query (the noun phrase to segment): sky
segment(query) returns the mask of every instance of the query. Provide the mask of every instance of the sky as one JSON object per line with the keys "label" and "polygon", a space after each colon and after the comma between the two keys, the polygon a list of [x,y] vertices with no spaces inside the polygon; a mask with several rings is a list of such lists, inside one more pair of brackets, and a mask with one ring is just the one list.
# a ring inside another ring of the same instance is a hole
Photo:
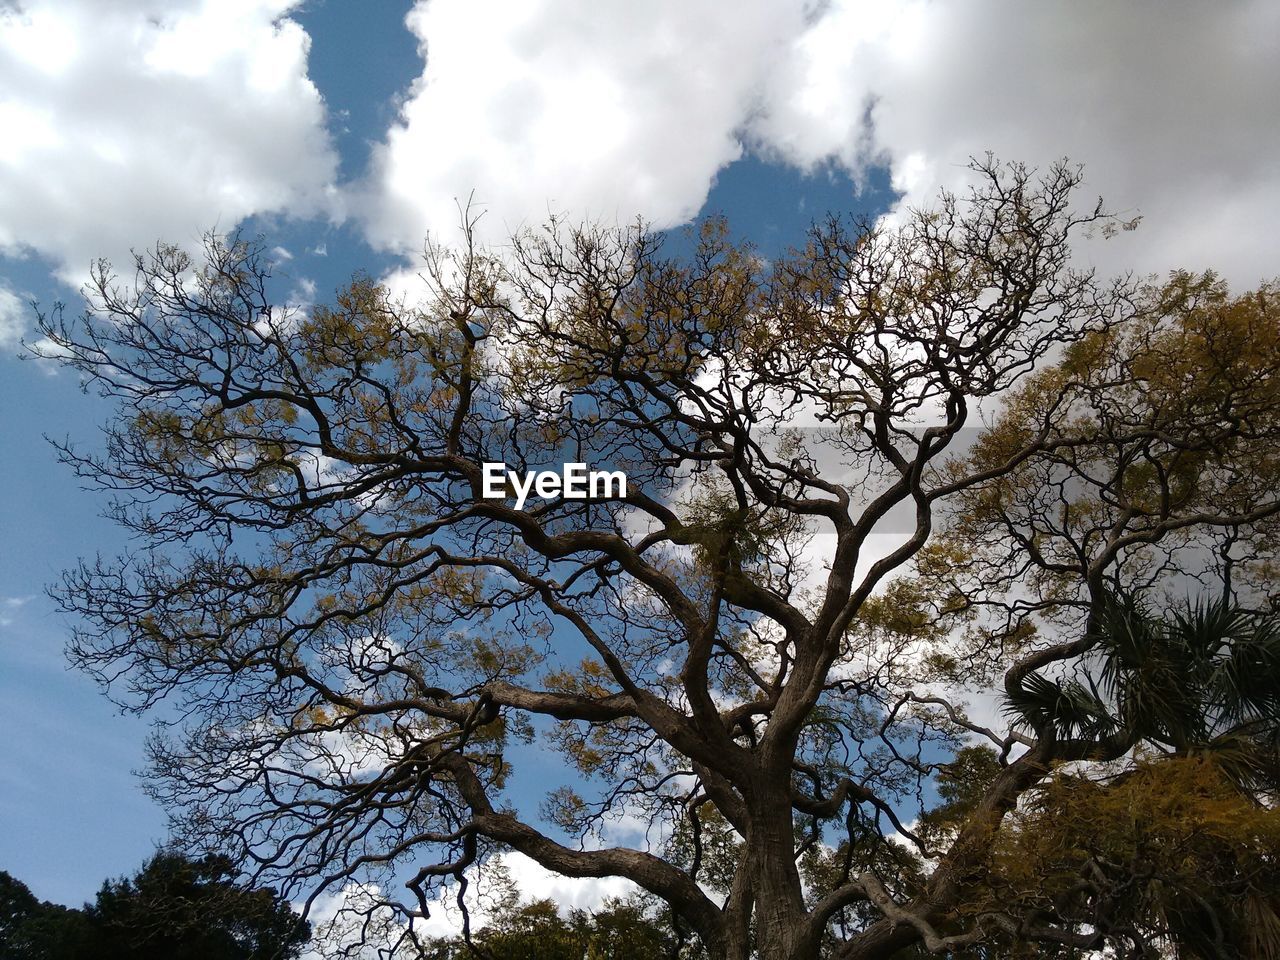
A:
{"label": "sky", "polygon": [[46,437],[93,443],[106,408],[71,376],[22,355],[34,334],[32,301],[72,309],[95,257],[118,263],[160,239],[193,246],[204,231],[240,228],[271,246],[293,300],[320,303],[356,269],[395,281],[410,274],[427,234],[448,240],[457,229],[459,204],[474,198],[488,240],[555,214],[622,223],[638,217],[672,232],[705,213],[722,213],[768,257],[803,239],[804,227],[830,210],[882,216],[964,186],[968,158],[986,153],[1043,167],[1064,156],[1086,165],[1086,190],[1142,227],[1080,252],[1105,272],[1216,268],[1239,290],[1280,274],[1280,4],[1272,0],[1047,0],[1033,4],[1009,0],[417,0],[0,0],[0,864],[44,898],[79,904],[108,876],[131,872],[164,836],[164,818],[130,772],[141,765],[146,722],[117,712],[61,655],[68,627],[43,592],[77,557],[126,552],[130,544],[99,515],[106,504],[57,463]]}

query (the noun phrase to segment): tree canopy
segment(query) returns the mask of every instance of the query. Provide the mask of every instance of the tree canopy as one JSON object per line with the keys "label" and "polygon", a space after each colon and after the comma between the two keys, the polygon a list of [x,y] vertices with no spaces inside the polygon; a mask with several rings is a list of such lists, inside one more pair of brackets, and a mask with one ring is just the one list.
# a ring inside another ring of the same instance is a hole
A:
{"label": "tree canopy", "polygon": [[[1280,329],[1271,285],[1233,296],[1214,275],[1102,280],[1071,256],[1075,236],[1122,227],[1097,204],[1077,205],[1080,170],[1063,164],[1043,172],[979,162],[974,190],[880,224],[829,219],[793,254],[767,263],[708,221],[690,255],[668,257],[652,232],[552,224],[500,248],[427,246],[421,299],[408,301],[359,276],[328,306],[293,310],[273,298],[268,258],[255,243],[211,237],[201,262],[166,244],[138,258],[129,284],[100,264],[82,317],[43,317],[47,350],[118,403],[102,450],[60,447],[82,477],[113,492],[113,515],[138,537],[131,556],[83,563],[56,594],[78,618],[72,657],[136,710],[170,699],[184,723],[159,729],[151,748],[154,793],[174,810],[180,841],[214,845],[292,897],[359,887],[399,932],[386,954],[418,939],[413,920],[446,896],[466,907],[489,857],[512,849],[567,877],[623,877],[669,906],[675,924],[713,958],[872,960],[910,951],[1027,950],[1027,955],[1108,946],[1119,956],[1142,956],[1172,941],[1197,951],[1164,899],[1126,900],[1135,885],[1183,868],[1133,874],[1137,847],[1192,836],[1205,863],[1274,858],[1275,651],[1264,617],[1275,607],[1275,522],[1280,509]],[[590,498],[485,498],[484,463],[524,472],[576,461],[627,474],[626,492]],[[1170,611],[1189,596],[1223,598],[1225,641],[1203,643],[1116,613],[1130,603]],[[557,750],[576,769],[534,809],[512,802],[521,743]],[[1110,833],[1116,811],[1177,788],[1205,802],[1150,807],[1160,824]],[[1245,749],[1249,777],[1230,767],[1221,737]],[[613,825],[622,814],[653,825],[640,839]],[[1258,830],[1213,830],[1228,810]]]}
{"label": "tree canopy", "polygon": [[664,960],[679,955],[680,939],[663,917],[653,915],[643,902],[609,901],[593,912],[573,908],[562,915],[559,905],[547,898],[523,903],[514,903],[491,923],[482,928],[469,942],[459,937],[438,939],[425,945],[422,955],[429,960],[469,960],[477,955],[495,960]]}
{"label": "tree canopy", "polygon": [[309,927],[274,890],[251,888],[238,880],[238,872],[227,859],[213,856],[195,859],[164,849],[147,861],[134,877],[105,881],[92,904],[78,910],[39,901],[22,882],[0,871],[0,957],[4,960],[192,960],[288,960],[299,956],[310,935]]}
{"label": "tree canopy", "polygon": [[89,928],[82,913],[57,904],[40,901],[25,884],[5,871],[0,871],[0,959],[5,960],[63,960],[86,955],[85,950],[89,941]]}

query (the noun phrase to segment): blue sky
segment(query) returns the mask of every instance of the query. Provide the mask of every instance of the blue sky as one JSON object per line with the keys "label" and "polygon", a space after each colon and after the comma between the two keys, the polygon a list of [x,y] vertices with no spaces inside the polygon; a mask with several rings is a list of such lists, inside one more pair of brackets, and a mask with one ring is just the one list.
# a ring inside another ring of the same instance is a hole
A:
{"label": "blue sky", "polygon": [[130,772],[141,764],[146,722],[119,713],[61,659],[66,628],[41,591],[78,557],[129,550],[121,534],[98,516],[104,504],[57,464],[45,436],[92,441],[105,409],[67,374],[19,357],[19,339],[33,337],[28,300],[74,302],[91,257],[120,259],[160,238],[191,244],[205,229],[241,226],[288,252],[280,267],[298,297],[322,300],[356,269],[397,278],[429,232],[447,236],[456,223],[455,200],[474,191],[494,236],[553,211],[620,221],[639,215],[674,231],[700,213],[723,213],[768,256],[801,239],[808,222],[829,210],[880,215],[964,184],[966,158],[987,152],[1040,165],[1065,155],[1088,164],[1088,186],[1118,210],[1144,215],[1142,231],[1083,252],[1104,271],[1215,266],[1238,286],[1280,273],[1274,225],[1280,218],[1280,5],[1266,2],[1060,2],[863,0],[660,0],[647,4],[585,0],[342,2],[338,0],[120,0],[108,6],[85,0],[0,1],[0,731],[0,864],[46,898],[74,903],[89,897],[105,876],[131,871],[164,835],[164,820]]}

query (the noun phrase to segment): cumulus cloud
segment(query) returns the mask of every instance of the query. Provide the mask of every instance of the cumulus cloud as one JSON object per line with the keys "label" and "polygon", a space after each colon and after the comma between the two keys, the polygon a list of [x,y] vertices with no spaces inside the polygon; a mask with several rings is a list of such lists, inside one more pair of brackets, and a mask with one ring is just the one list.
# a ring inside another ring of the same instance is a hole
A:
{"label": "cumulus cloud", "polygon": [[986,153],[1042,165],[1064,156],[1087,163],[1089,186],[1122,212],[1144,214],[1144,229],[1111,243],[1105,256],[1143,271],[1217,265],[1242,284],[1272,273],[1270,226],[1280,214],[1280,106],[1280,8],[1268,0],[1017,3],[1011,0],[743,0],[729,9],[716,0],[659,0],[650,4],[601,4],[588,0],[418,0],[406,20],[425,62],[361,182],[338,189],[322,97],[306,73],[310,37],[289,15],[300,0],[29,0],[0,4],[0,253],[45,253],[68,279],[79,279],[93,256],[121,254],[162,236],[186,242],[211,225],[229,228],[254,212],[340,215],[349,202],[377,247],[414,252],[428,233],[451,234],[471,192],[487,211],[492,236],[542,219],[551,211],[611,221],[643,216],[662,228],[688,220],[702,205],[718,171],[750,149],[805,168],[835,162],[857,175],[884,164],[907,204],[929,203],[940,186],[960,186],[967,157]]}
{"label": "cumulus cloud", "polygon": [[449,232],[459,219],[455,203],[472,192],[492,211],[498,233],[557,211],[609,220],[642,215],[663,227],[687,220],[701,205],[717,171],[748,147],[805,168],[834,161],[861,177],[873,165],[887,166],[905,204],[928,204],[941,186],[962,186],[967,158],[987,153],[1042,166],[1064,156],[1087,164],[1087,190],[1102,194],[1117,212],[1145,215],[1144,228],[1107,246],[1108,263],[1148,271],[1216,265],[1241,284],[1274,273],[1272,225],[1280,214],[1280,100],[1280,7],[1266,0],[1205,4],[1190,0],[1019,4],[1013,0],[848,0],[739,3],[675,2],[603,5],[577,0],[478,5],[459,0],[432,0],[417,4],[408,20],[425,56],[425,70],[408,93],[401,116],[377,151],[360,203],[372,241],[392,249],[415,250],[427,232]]}
{"label": "cumulus cloud", "polygon": [[[496,858],[484,871],[472,867],[468,872],[469,887],[468,908],[472,930],[478,930],[501,919],[495,910],[504,904],[503,893],[509,887],[523,900],[551,899],[564,915],[577,908],[590,912],[598,910],[611,898],[626,898],[640,891],[630,882],[617,877],[591,878],[571,878],[550,872],[522,854],[513,851]],[[350,884],[317,897],[310,914],[317,942],[328,948],[328,952],[344,951],[342,955],[373,959],[380,955],[374,945],[396,942],[404,933],[405,921],[386,908],[378,909],[388,894],[403,896],[402,890],[384,892],[377,884]],[[414,921],[414,932],[421,938],[450,938],[462,933],[462,915],[456,904],[457,886],[450,883],[428,902],[429,916]],[[308,960],[318,960],[324,951],[318,949],[305,955]]]}
{"label": "cumulus cloud", "polygon": [[1185,0],[1115,4],[1100,0],[1027,4],[1004,0],[962,0],[958,2],[837,0],[818,23],[792,41],[791,54],[753,131],[762,143],[802,166],[834,157],[855,166],[885,162],[907,203],[927,203],[940,185],[955,186],[963,182],[965,158],[986,152],[1043,166],[1064,155],[1087,164],[1088,188],[1119,210],[1144,214],[1143,230],[1115,242],[1107,257],[1140,270],[1217,266],[1242,285],[1276,274],[1274,224],[1280,213],[1280,100],[1280,6],[1261,0],[1206,4]]}
{"label": "cumulus cloud", "polygon": [[499,231],[544,219],[549,211],[624,222],[640,214],[665,227],[689,219],[701,207],[716,171],[742,154],[739,129],[757,107],[773,62],[786,50],[787,40],[802,31],[813,10],[800,0],[744,0],[729,7],[718,0],[664,0],[643,4],[601,4],[593,0],[512,0],[483,4],[460,0],[419,0],[407,20],[425,57],[425,69],[409,92],[399,119],[375,153],[364,205],[371,239],[391,249],[417,250],[427,232],[450,232],[459,220],[455,200],[465,201],[473,190]]}
{"label": "cumulus cloud", "polygon": [[551,872],[523,854],[512,852],[503,856],[502,860],[517,890],[527,899],[551,899],[565,912],[574,909],[592,911],[600,909],[609,898],[626,898],[640,891],[635,885],[620,877],[584,878],[568,877]]}
{"label": "cumulus cloud", "polygon": [[93,258],[107,254],[119,263],[131,247],[146,248],[159,238],[186,243],[213,226],[228,229],[251,214],[273,210],[305,215],[329,209],[336,161],[325,127],[325,103],[307,75],[308,34],[286,15],[299,0],[25,0],[20,4],[0,2],[0,230],[0,253],[17,256],[34,250],[52,260],[65,280],[79,281]]}

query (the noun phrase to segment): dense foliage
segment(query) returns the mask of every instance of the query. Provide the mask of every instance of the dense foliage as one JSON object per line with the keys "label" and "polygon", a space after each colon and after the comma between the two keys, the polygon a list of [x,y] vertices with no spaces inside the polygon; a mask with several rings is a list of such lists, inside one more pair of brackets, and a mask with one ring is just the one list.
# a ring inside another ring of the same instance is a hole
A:
{"label": "dense foliage", "polygon": [[19,880],[0,872],[0,956],[6,960],[231,960],[285,960],[299,956],[310,935],[309,926],[272,890],[251,888],[237,881],[237,871],[222,857],[192,859],[175,852],[161,850],[132,877],[105,881],[94,902],[79,910],[39,901]]}

